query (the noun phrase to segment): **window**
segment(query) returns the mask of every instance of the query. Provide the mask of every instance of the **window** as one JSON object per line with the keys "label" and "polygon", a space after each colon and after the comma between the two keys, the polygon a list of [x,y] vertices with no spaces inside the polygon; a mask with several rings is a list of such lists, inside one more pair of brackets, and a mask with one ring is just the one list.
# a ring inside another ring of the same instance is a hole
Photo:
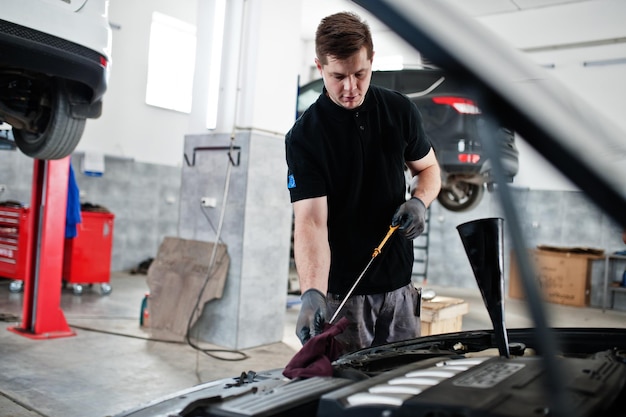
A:
{"label": "window", "polygon": [[150,36],[146,98],[146,104],[187,113],[191,113],[194,69],[195,69],[196,37],[196,26],[157,12],[153,12]]}

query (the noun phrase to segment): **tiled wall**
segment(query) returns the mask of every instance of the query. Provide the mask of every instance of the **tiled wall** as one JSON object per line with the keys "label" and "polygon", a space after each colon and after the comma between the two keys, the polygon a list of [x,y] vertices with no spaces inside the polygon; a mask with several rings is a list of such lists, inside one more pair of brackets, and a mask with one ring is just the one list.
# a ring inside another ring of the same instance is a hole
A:
{"label": "tiled wall", "polygon": [[[511,192],[526,242],[526,247],[534,248],[538,245],[597,248],[610,253],[626,249],[621,237],[621,229],[613,220],[601,213],[581,192],[565,191],[533,191],[511,187]],[[435,285],[475,288],[476,282],[456,228],[459,224],[476,219],[490,217],[504,217],[498,198],[497,192],[486,193],[480,205],[473,210],[463,213],[454,213],[445,209],[435,201],[431,207],[430,217],[428,283]],[[602,280],[604,272],[603,261],[595,261],[590,264],[592,285],[591,296],[591,306],[600,306],[602,301]],[[505,217],[504,226],[504,257],[505,279],[508,279],[512,246],[509,236],[509,222]],[[616,263],[614,276],[609,280],[618,280],[625,265]],[[617,295],[616,300],[616,308],[626,308],[626,300],[621,300]],[[507,284],[504,292],[509,293]]]}
{"label": "tiled wall", "polygon": [[[129,270],[136,267],[141,261],[154,256],[160,243],[164,236],[176,236],[178,232],[179,198],[181,175],[180,168],[153,164],[141,163],[128,159],[105,157],[104,174],[100,177],[85,176],[80,169],[84,154],[76,153],[71,158],[81,195],[81,203],[89,203],[106,207],[114,216],[114,226],[111,270],[116,271]],[[0,151],[0,184],[7,185],[7,190],[0,195],[0,201],[16,200],[30,206],[32,180],[33,160],[16,151]]]}
{"label": "tiled wall", "polygon": [[[115,216],[112,271],[129,270],[148,257],[154,257],[164,235],[212,241],[214,234],[197,200],[202,193],[218,197],[224,192],[225,156],[197,156],[200,163],[194,172],[198,179],[194,189],[181,187],[182,171],[190,169],[136,162],[129,159],[105,158],[105,174],[98,178],[84,176],[79,169],[83,154],[75,154],[72,158],[83,201],[106,206]],[[528,248],[543,245],[595,247],[611,252],[626,249],[619,226],[599,211],[580,192],[527,190],[511,187],[512,193],[517,203],[522,229],[526,235]],[[290,242],[271,234],[280,218],[292,215],[285,209],[289,198],[284,188],[271,191],[254,181],[254,190],[248,190],[250,178],[264,178],[263,169],[283,173],[282,159],[257,151],[258,156],[244,176],[233,169],[231,199],[244,201],[244,191],[253,201],[244,213],[244,205],[229,206],[228,210],[235,216],[224,221],[223,239],[227,241],[234,236],[249,232],[259,233],[257,227],[267,231],[267,235],[257,241],[257,245],[269,245],[278,249]],[[431,208],[428,284],[474,288],[476,284],[456,229],[463,222],[485,217],[502,216],[497,195],[488,192],[478,207],[466,213],[452,213],[435,202]],[[33,161],[17,151],[0,151],[0,183],[8,187],[0,196],[0,200],[17,200],[28,204],[30,200]],[[271,264],[255,255],[259,265],[248,264],[244,266],[241,260],[245,250],[258,251],[251,242],[231,251],[232,268],[238,271],[264,271]],[[603,262],[592,262],[591,306],[600,306],[602,301]],[[508,277],[511,247],[508,236],[508,220],[505,219],[505,277]],[[271,144],[267,152],[282,152],[282,140],[258,141],[260,148]],[[616,262],[611,280],[619,280],[624,267],[622,263]],[[626,309],[626,296],[616,295],[616,309]],[[216,209],[210,217],[214,227],[219,223]],[[242,164],[250,163],[242,152]],[[249,228],[244,231],[243,217]],[[218,210],[222,201],[217,198]],[[256,222],[248,219],[257,216]],[[271,289],[280,292],[282,288]]]}

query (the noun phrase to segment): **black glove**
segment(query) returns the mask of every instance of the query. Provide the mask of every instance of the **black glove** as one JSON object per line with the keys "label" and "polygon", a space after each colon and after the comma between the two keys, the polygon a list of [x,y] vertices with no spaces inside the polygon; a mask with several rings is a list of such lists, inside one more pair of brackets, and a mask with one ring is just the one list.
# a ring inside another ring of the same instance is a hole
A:
{"label": "black glove", "polygon": [[296,334],[303,345],[312,337],[322,333],[323,332],[327,314],[327,307],[326,298],[318,289],[309,289],[301,295],[302,303],[296,326]]}
{"label": "black glove", "polygon": [[399,226],[399,230],[403,231],[407,239],[415,239],[424,231],[425,225],[426,206],[418,197],[411,197],[411,199],[400,205],[392,219],[392,226]]}

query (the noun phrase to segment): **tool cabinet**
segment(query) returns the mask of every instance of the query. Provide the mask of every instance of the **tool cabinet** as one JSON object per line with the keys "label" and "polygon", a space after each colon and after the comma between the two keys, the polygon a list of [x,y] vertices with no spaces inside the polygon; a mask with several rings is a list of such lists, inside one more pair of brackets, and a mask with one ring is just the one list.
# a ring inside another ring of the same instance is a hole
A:
{"label": "tool cabinet", "polygon": [[18,292],[22,290],[23,286],[23,282],[29,271],[29,263],[30,257],[32,232],[30,222],[30,209],[25,207],[20,207],[0,206],[0,277],[11,279],[12,281],[9,288],[11,292]]}
{"label": "tool cabinet", "polygon": [[78,295],[82,293],[84,284],[100,284],[101,293],[105,295],[110,293],[112,289],[110,285],[110,272],[112,249],[114,218],[114,214],[101,212],[81,211],[82,222],[77,225],[77,236],[70,239],[65,239],[63,270],[63,281],[72,285],[74,294]]}

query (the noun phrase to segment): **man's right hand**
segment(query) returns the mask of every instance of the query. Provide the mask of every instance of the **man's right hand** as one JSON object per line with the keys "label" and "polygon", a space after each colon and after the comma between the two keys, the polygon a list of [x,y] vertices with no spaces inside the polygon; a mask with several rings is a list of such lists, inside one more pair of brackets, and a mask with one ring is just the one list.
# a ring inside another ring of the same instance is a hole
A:
{"label": "man's right hand", "polygon": [[326,298],[319,290],[311,288],[304,292],[301,297],[302,303],[296,326],[296,334],[303,345],[312,337],[322,333],[324,330],[324,326],[328,312]]}

